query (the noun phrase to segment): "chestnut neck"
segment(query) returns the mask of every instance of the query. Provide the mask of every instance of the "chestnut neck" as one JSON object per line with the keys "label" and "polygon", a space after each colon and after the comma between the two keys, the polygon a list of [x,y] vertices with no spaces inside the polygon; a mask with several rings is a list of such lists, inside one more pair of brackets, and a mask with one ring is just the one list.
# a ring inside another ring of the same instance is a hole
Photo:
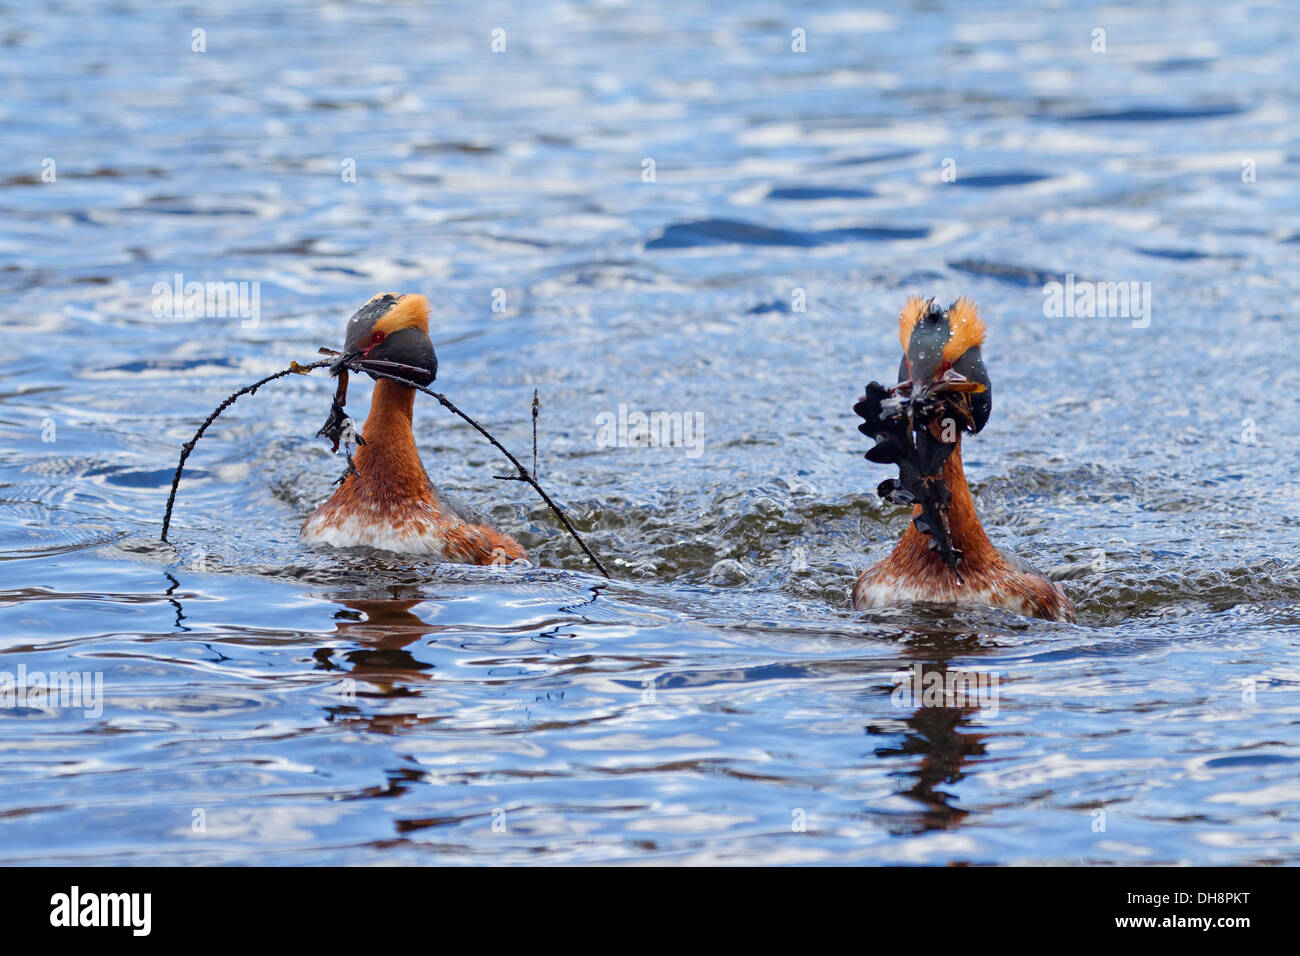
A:
{"label": "chestnut neck", "polygon": [[381,378],[375,384],[370,411],[362,430],[362,436],[366,443],[358,448],[354,461],[358,477],[366,484],[383,484],[407,497],[422,498],[432,497],[429,482],[418,453],[412,429],[413,410],[415,391],[411,387]]}
{"label": "chestnut neck", "polygon": [[408,386],[400,384],[389,379],[378,379],[375,384],[370,411],[364,426],[363,434],[367,435],[373,430],[377,436],[379,432],[402,434],[410,438],[413,446],[412,421],[415,390]]}

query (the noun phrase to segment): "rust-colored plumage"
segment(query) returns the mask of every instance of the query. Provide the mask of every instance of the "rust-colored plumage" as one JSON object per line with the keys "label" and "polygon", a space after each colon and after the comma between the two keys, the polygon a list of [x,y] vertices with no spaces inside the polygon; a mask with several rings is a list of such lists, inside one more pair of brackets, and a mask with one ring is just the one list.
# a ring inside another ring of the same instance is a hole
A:
{"label": "rust-colored plumage", "polygon": [[861,574],[853,588],[853,607],[860,609],[912,601],[951,604],[992,605],[1039,618],[1074,621],[1074,608],[1059,586],[1010,559],[992,545],[979,520],[963,469],[959,442],[942,469],[941,476],[953,497],[947,513],[952,542],[963,554],[959,569],[950,568],[930,546],[930,539],[911,522],[889,557]]}
{"label": "rust-colored plumage", "polygon": [[[301,533],[305,541],[338,547],[367,546],[398,552],[429,555],[453,562],[476,564],[503,564],[527,556],[516,540],[496,530],[480,516],[472,514],[438,492],[429,479],[420,460],[412,429],[415,390],[386,378],[376,381],[370,413],[362,430],[363,444],[354,455],[354,468],[329,500],[306,520]],[[403,296],[373,326],[380,342],[408,328],[427,334],[427,304],[422,296]]]}

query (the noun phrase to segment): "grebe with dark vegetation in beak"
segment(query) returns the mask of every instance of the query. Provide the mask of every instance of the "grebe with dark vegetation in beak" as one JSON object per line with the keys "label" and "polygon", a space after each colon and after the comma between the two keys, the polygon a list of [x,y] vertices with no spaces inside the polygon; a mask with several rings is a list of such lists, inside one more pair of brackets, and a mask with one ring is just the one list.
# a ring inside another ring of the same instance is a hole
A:
{"label": "grebe with dark vegetation in beak", "polygon": [[[371,407],[351,469],[331,498],[306,520],[301,531],[304,542],[339,547],[367,546],[394,552],[425,555],[451,562],[474,564],[507,564],[526,555],[516,540],[498,531],[482,516],[468,510],[434,488],[422,464],[411,428],[415,390],[407,385],[371,375],[376,380]],[[387,293],[374,296],[348,322],[343,359],[364,370],[368,365],[426,386],[436,378],[437,360],[428,332],[428,302],[424,296]]]}
{"label": "grebe with dark vegetation in beak", "polygon": [[980,523],[962,467],[961,431],[980,432],[991,413],[991,384],[980,353],[986,331],[975,304],[963,296],[945,311],[930,300],[913,297],[904,305],[899,318],[899,335],[904,354],[897,385],[889,389],[872,382],[853,410],[866,421],[858,429],[878,442],[865,456],[874,462],[898,464],[901,477],[882,482],[878,494],[896,504],[913,505],[913,518],[890,556],[861,574],[852,590],[855,610],[912,602],[993,606],[1046,619],[1074,621],[1075,609],[1060,587],[1035,570],[994,548]]}

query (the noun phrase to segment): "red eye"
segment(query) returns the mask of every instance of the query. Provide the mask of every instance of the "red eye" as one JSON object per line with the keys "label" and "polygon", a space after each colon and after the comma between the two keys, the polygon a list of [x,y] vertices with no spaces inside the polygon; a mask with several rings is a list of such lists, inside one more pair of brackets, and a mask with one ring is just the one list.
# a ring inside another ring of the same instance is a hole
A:
{"label": "red eye", "polygon": [[371,337],[371,344],[377,344],[383,341],[385,337],[385,332],[376,330]]}

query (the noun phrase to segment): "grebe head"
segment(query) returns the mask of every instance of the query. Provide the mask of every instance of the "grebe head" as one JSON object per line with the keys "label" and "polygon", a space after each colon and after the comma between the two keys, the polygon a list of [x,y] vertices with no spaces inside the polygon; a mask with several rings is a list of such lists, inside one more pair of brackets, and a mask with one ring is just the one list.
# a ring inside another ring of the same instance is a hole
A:
{"label": "grebe head", "polygon": [[[904,354],[899,371],[899,383],[911,382],[911,401],[921,405],[933,392],[948,392],[969,397],[969,421],[962,415],[964,427],[973,433],[980,432],[987,422],[991,411],[991,383],[982,358],[985,329],[976,305],[967,297],[958,298],[948,309],[943,309],[932,300],[913,296],[904,305],[899,318],[899,336]],[[980,391],[968,390],[953,373],[982,387]]]}
{"label": "grebe head", "polygon": [[343,354],[335,364],[335,369],[347,367],[386,372],[426,386],[436,378],[437,366],[436,354],[428,334],[428,301],[423,295],[382,293],[372,298],[352,316],[348,323]]}

